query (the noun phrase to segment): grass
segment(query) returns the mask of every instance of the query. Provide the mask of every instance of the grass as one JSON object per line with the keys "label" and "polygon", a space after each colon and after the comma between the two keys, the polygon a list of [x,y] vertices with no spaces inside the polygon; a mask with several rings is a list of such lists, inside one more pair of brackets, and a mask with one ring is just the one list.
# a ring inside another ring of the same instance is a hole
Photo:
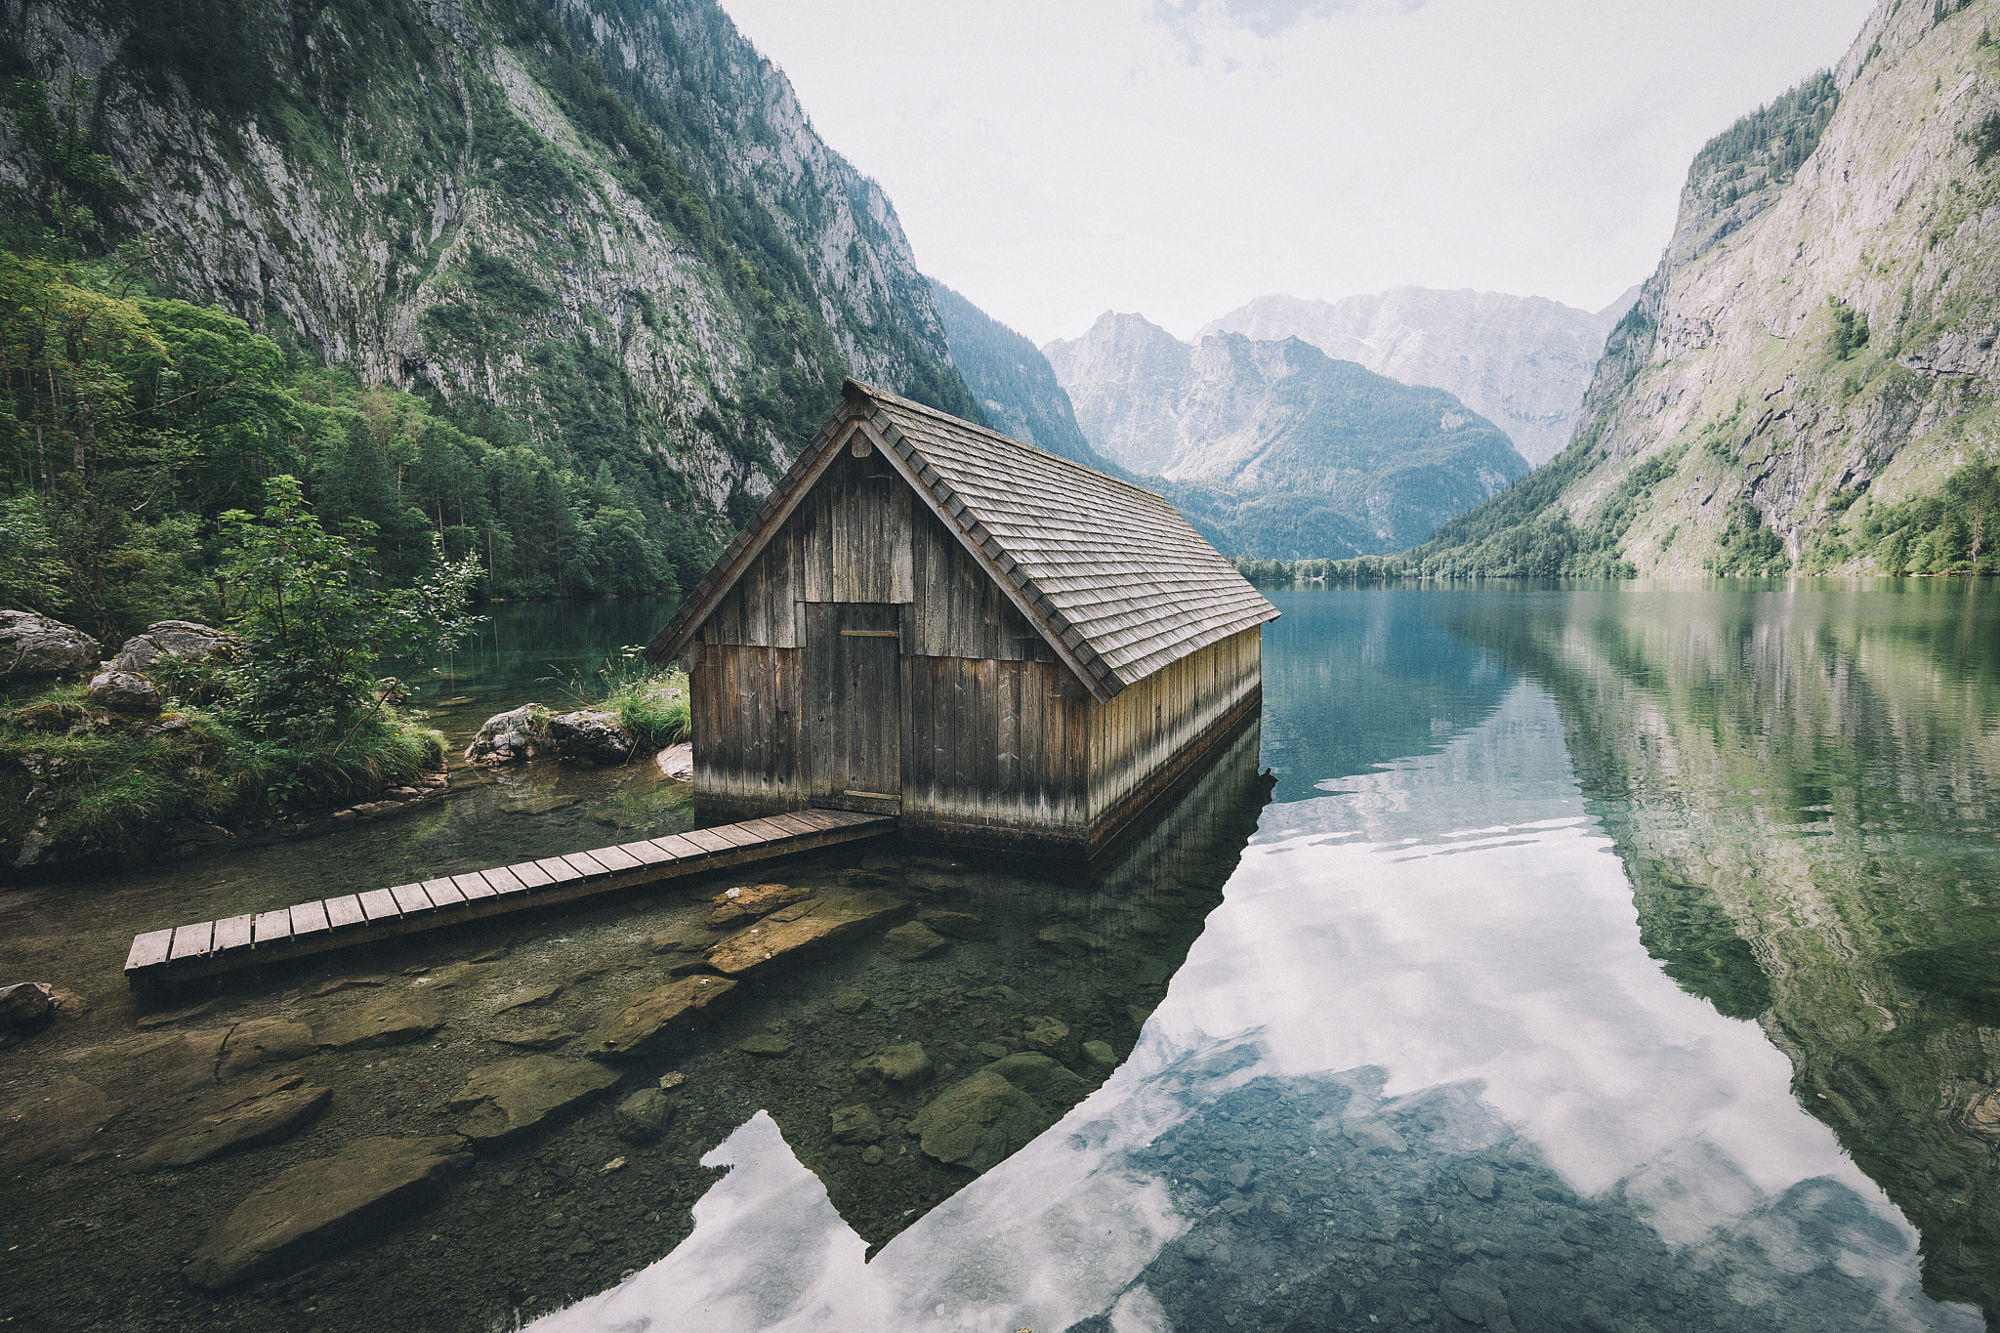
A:
{"label": "grass", "polygon": [[645,664],[642,646],[628,645],[608,659],[593,677],[570,680],[567,691],[575,708],[613,712],[635,740],[633,755],[649,754],[691,738],[691,727],[687,677],[677,669],[657,673]]}
{"label": "grass", "polygon": [[330,808],[375,795],[442,766],[443,737],[388,714],[363,726],[343,743],[297,744],[253,740],[209,710],[193,707],[135,718],[91,708],[80,685],[60,685],[14,701],[15,706],[0,712],[0,858],[11,864],[31,833],[60,848],[60,865],[129,864],[143,859],[195,825],[211,824],[237,829],[286,814]]}

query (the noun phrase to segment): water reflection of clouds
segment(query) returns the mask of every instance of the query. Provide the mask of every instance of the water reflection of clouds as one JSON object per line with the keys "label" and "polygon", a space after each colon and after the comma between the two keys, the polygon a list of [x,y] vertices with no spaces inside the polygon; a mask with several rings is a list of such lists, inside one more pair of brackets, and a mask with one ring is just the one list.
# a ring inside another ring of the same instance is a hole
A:
{"label": "water reflection of clouds", "polygon": [[[672,1254],[613,1290],[551,1318],[549,1329],[837,1327],[1057,1328],[1116,1307],[1114,1327],[1164,1327],[1167,1318],[1147,1290],[1148,1265],[1200,1220],[1177,1211],[1146,1150],[1166,1138],[1199,1145],[1220,1099],[1258,1084],[1284,1096],[1326,1098],[1330,1079],[1359,1088],[1342,1115],[1366,1119],[1423,1102],[1450,1128],[1410,1153],[1468,1152],[1512,1136],[1578,1195],[1614,1198],[1662,1241],[1721,1274],[1727,1298],[1777,1314],[1831,1282],[1859,1288],[1883,1327],[1978,1327],[1976,1318],[1920,1296],[1914,1232],[1822,1126],[1792,1101],[1789,1064],[1754,1024],[1731,1020],[1677,987],[1641,947],[1630,886],[1610,844],[1582,809],[1552,702],[1524,683],[1486,721],[1435,753],[1342,781],[1340,793],[1268,808],[1258,835],[1127,1064],[1056,1127],[893,1238],[872,1261],[766,1116],[745,1125],[708,1159],[733,1168],[697,1207],[694,1233]],[[1395,1133],[1333,1118],[1323,1132],[1367,1145]]]}

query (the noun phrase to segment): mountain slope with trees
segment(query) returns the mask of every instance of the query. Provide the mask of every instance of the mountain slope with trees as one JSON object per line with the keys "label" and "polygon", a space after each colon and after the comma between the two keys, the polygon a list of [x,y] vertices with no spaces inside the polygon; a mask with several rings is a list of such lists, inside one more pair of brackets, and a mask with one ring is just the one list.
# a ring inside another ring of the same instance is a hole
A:
{"label": "mountain slope with trees", "polygon": [[1995,385],[2000,382],[2000,7],[1986,0],[1915,4],[1883,0],[1838,69],[1810,80],[1717,137],[1693,162],[1672,244],[1631,312],[1611,334],[1571,446],[1532,477],[1445,527],[1397,568],[1436,575],[1630,573],[1669,575],[1817,572],[1949,573],[1993,569],[2000,518],[2000,431],[1996,431]]}

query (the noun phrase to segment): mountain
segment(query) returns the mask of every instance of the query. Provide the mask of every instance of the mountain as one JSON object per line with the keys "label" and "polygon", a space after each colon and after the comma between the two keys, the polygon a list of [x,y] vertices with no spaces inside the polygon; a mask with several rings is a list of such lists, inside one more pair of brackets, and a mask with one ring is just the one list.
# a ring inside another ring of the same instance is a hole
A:
{"label": "mountain", "polygon": [[960,294],[933,279],[932,288],[953,361],[990,424],[1003,433],[1101,471],[1118,472],[1118,468],[1092,447],[1078,425],[1072,405],[1044,355],[1029,339],[984,313]]}
{"label": "mountain", "polygon": [[1504,430],[1530,464],[1538,466],[1567,445],[1581,402],[1608,335],[1637,298],[1637,287],[1594,314],[1543,298],[1464,290],[1448,291],[1403,286],[1378,295],[1356,296],[1332,302],[1277,295],[1260,297],[1206,325],[1199,336],[1235,332],[1257,340],[1303,339],[1335,358],[1351,361],[1401,382],[1445,389]]}
{"label": "mountain", "polygon": [[2000,518],[2000,441],[1993,419],[2000,366],[2000,7],[1987,0],[1914,4],[1883,0],[1838,68],[1803,84],[1714,139],[1693,162],[1671,244],[1632,312],[1614,330],[1588,393],[1575,442],[1525,482],[1445,528],[1405,565],[1428,573],[1610,573],[1940,572],[1990,567]]}
{"label": "mountain", "polygon": [[1444,390],[1406,386],[1350,362],[1335,360],[1301,340],[1256,341],[1234,334],[1209,336],[1191,347],[1138,315],[1106,313],[1081,339],[1049,343],[1043,350],[1073,404],[1082,429],[1095,447],[1120,466],[1161,477],[1163,492],[1231,553],[1280,558],[1339,556],[1402,549],[1526,472],[1526,465],[1504,434]]}
{"label": "mountain", "polygon": [[[951,363],[934,300],[885,193],[818,138],[785,77],[754,50],[713,0],[333,0],[301,6],[179,0],[165,13],[147,0],[31,0],[13,5],[0,44],[0,76],[45,78],[54,100],[133,189],[97,191],[104,243],[136,242],[155,292],[224,308],[293,353],[353,374],[364,387],[411,391],[465,425],[632,496],[648,524],[692,525],[712,543],[748,512],[854,374],[963,414],[978,413]],[[0,204],[11,219],[42,212],[62,186],[19,98],[0,121]]]}

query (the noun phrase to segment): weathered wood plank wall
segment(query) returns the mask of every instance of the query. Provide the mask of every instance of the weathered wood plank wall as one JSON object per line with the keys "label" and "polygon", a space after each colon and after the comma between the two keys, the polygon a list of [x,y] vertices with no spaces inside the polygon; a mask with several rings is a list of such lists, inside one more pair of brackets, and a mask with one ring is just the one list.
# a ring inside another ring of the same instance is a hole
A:
{"label": "weathered wood plank wall", "polygon": [[[756,815],[841,800],[831,768],[813,759],[814,746],[884,726],[882,754],[899,754],[900,811],[906,827],[984,838],[1081,846],[1102,832],[1095,825],[1145,794],[1183,747],[1202,741],[1260,690],[1260,634],[1254,628],[1205,648],[1098,705],[946,527],[916,499],[879,456],[844,453],[800,504],[703,626],[691,669],[697,796],[715,809]],[[832,680],[808,681],[808,622],[823,640],[835,622],[896,628],[902,653],[896,718],[848,717],[837,728],[815,720],[831,706]],[[848,604],[828,620],[825,604]]]}

